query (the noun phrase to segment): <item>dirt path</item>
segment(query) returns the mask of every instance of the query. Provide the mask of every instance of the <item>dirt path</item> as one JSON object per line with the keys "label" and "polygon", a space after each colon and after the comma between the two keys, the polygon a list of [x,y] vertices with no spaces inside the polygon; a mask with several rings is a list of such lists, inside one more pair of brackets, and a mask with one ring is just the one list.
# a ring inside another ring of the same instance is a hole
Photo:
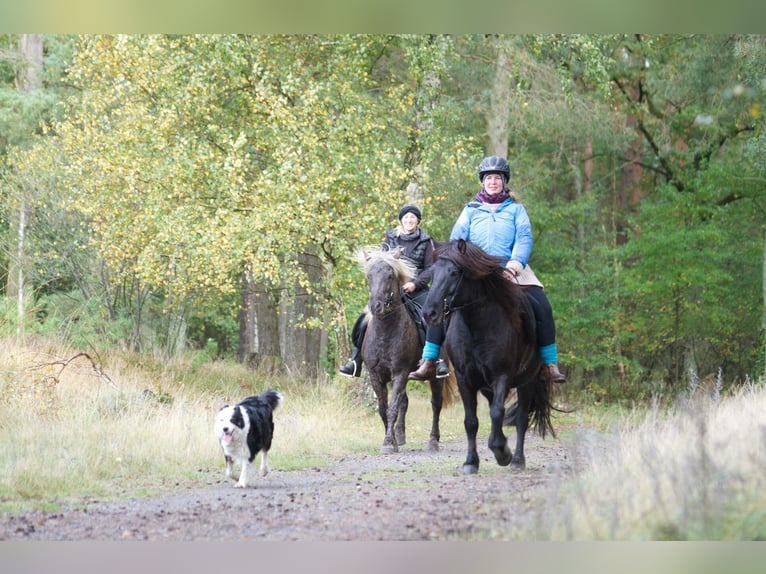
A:
{"label": "dirt path", "polygon": [[527,469],[518,473],[497,465],[485,445],[480,451],[481,463],[479,475],[465,476],[459,471],[465,456],[465,441],[444,444],[438,453],[427,452],[425,445],[406,445],[396,454],[342,458],[325,467],[289,472],[274,468],[266,478],[258,477],[254,487],[243,490],[233,488],[234,483],[223,476],[223,468],[208,473],[208,485],[167,495],[116,502],[93,501],[55,512],[38,511],[0,516],[0,540],[73,541],[156,540],[191,541],[228,541],[251,540],[290,541],[329,541],[508,540],[534,537],[545,499],[555,492],[556,485],[578,471],[583,463],[583,440],[543,439],[529,434],[526,447]]}

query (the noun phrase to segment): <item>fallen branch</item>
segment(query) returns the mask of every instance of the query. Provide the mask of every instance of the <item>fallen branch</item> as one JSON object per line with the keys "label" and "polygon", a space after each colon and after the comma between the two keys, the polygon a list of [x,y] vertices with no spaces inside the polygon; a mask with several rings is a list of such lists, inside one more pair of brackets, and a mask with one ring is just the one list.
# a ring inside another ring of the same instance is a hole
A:
{"label": "fallen branch", "polygon": [[56,377],[57,380],[65,368],[76,359],[83,357],[87,359],[90,363],[94,372],[100,377],[100,379],[108,384],[116,390],[120,391],[119,386],[103,371],[101,367],[88,353],[80,352],[68,359],[49,362],[31,367],[30,370],[37,370],[42,368],[56,365],[60,365],[61,367]]}

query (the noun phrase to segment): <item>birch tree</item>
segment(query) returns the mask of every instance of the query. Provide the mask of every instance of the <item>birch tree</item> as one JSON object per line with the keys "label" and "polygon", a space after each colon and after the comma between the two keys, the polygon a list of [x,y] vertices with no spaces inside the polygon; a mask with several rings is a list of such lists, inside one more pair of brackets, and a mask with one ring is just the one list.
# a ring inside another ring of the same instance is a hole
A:
{"label": "birch tree", "polygon": [[[401,205],[401,182],[408,180],[401,152],[406,135],[407,95],[402,85],[376,85],[369,72],[383,40],[375,37],[101,36],[83,38],[70,76],[82,89],[65,120],[55,125],[56,143],[63,157],[73,206],[90,220],[95,244],[115,281],[137,282],[163,298],[166,313],[182,313],[214,293],[233,293],[241,288],[244,269],[252,270],[252,284],[270,300],[282,327],[314,330],[339,319],[339,308],[324,314],[340,285],[318,280],[331,276],[344,281],[342,273],[331,274],[329,268],[349,269],[348,255],[355,246],[378,239],[381,223]],[[285,363],[301,369],[309,360],[290,338],[265,328],[257,337],[258,345],[280,350]],[[308,305],[294,310],[295,296],[304,297]],[[316,363],[317,349],[307,352]]]}
{"label": "birch tree", "polygon": [[[15,213],[13,217],[10,237],[15,238],[15,244],[13,248],[13,255],[9,260],[9,268],[6,292],[8,296],[16,298],[17,322],[17,336],[22,336],[24,332],[25,319],[28,293],[29,289],[26,278],[27,254],[27,229],[33,202],[34,189],[25,187],[16,190]],[[43,47],[42,36],[38,34],[21,34],[19,38],[19,52],[20,62],[16,75],[16,86],[20,93],[26,94],[40,89],[43,58]]]}

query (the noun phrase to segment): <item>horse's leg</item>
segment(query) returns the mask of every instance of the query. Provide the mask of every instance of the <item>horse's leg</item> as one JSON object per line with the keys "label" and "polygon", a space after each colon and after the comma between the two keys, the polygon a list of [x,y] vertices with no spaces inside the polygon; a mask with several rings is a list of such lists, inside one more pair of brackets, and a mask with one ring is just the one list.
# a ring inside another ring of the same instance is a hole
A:
{"label": "horse's leg", "polygon": [[506,466],[512,462],[512,454],[508,444],[507,438],[502,429],[505,416],[505,399],[508,389],[508,382],[506,376],[501,376],[494,386],[494,392],[490,404],[490,410],[491,428],[488,442],[488,446],[495,456],[497,463],[501,466]]}
{"label": "horse's leg", "polygon": [[467,440],[467,456],[462,468],[464,474],[474,474],[478,473],[479,463],[476,440],[479,424],[477,413],[477,396],[476,391],[464,390],[461,385],[460,392],[464,408],[464,424]]}
{"label": "horse's leg", "polygon": [[444,383],[442,379],[436,379],[430,382],[432,414],[432,424],[428,448],[432,451],[439,451],[440,431],[439,423],[443,400],[443,393]]}
{"label": "horse's leg", "polygon": [[402,399],[404,395],[407,380],[406,379],[408,373],[399,373],[394,376],[393,381],[390,399],[387,408],[387,423],[386,433],[383,444],[381,448],[381,453],[388,454],[398,452],[398,445],[395,436],[395,429]]}
{"label": "horse's leg", "polygon": [[525,436],[529,423],[529,411],[533,396],[533,392],[531,386],[534,383],[527,383],[517,389],[517,408],[515,417],[516,443],[512,464],[512,469],[517,470],[523,470],[525,467],[525,456],[524,452]]}
{"label": "horse's leg", "polygon": [[400,400],[396,421],[394,429],[394,434],[397,445],[401,446],[406,443],[406,434],[405,421],[409,403],[407,394],[405,389]]}
{"label": "horse's leg", "polygon": [[387,428],[387,416],[388,394],[387,384],[382,383],[379,376],[370,369],[369,373],[371,385],[375,394],[377,403],[377,409],[385,430]]}

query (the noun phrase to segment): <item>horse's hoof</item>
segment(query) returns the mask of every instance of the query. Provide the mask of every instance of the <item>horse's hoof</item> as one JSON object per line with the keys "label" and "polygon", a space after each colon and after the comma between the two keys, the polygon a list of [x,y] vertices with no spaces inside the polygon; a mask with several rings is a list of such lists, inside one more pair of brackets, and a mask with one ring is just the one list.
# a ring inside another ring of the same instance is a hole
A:
{"label": "horse's hoof", "polygon": [[495,452],[495,456],[498,466],[508,466],[513,461],[512,454],[509,449],[499,452]]}
{"label": "horse's hoof", "polygon": [[477,474],[478,472],[478,466],[472,465],[464,464],[462,468],[463,474],[470,475]]}
{"label": "horse's hoof", "polygon": [[398,447],[397,445],[387,444],[383,444],[381,448],[381,453],[384,454],[393,454],[398,452]]}
{"label": "horse's hoof", "polygon": [[396,434],[395,437],[396,441],[399,446],[406,444],[406,436],[405,432],[400,434]]}
{"label": "horse's hoof", "polygon": [[435,452],[440,450],[439,441],[435,439],[431,439],[430,441],[429,439],[428,450],[434,452]]}
{"label": "horse's hoof", "polygon": [[517,471],[525,470],[525,460],[521,459],[522,460],[515,459],[512,461],[511,468],[512,470]]}

